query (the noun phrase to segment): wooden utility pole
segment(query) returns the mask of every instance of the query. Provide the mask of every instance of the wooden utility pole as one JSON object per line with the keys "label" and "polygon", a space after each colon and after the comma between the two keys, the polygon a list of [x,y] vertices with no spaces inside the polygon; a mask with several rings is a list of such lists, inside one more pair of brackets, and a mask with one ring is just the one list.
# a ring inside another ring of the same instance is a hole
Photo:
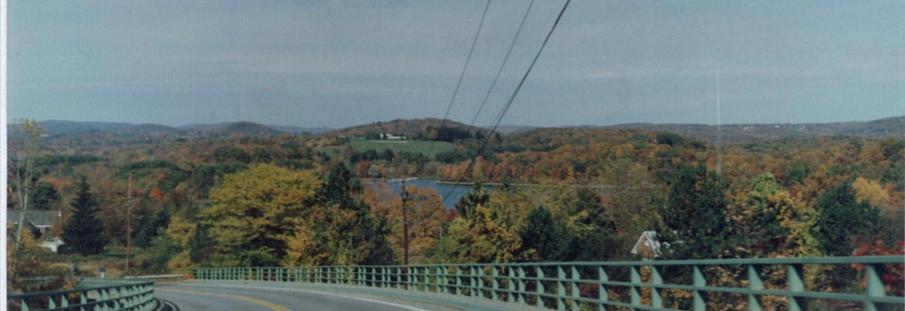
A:
{"label": "wooden utility pole", "polygon": [[401,186],[402,209],[403,227],[403,237],[404,259],[404,265],[408,266],[409,262],[409,226],[407,214],[407,206],[408,194],[406,191],[405,183],[405,179],[402,179]]}
{"label": "wooden utility pole", "polygon": [[128,175],[127,198],[127,222],[126,243],[125,266],[125,273],[128,274],[130,269],[130,257],[131,235],[131,227],[132,193],[132,174],[130,171]]}

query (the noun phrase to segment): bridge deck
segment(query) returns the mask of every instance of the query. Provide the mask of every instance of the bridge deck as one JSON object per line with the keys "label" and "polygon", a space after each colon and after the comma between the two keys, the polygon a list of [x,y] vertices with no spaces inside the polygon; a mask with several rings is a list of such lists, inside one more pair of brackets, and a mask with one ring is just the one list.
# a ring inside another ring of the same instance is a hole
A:
{"label": "bridge deck", "polygon": [[443,294],[330,284],[258,282],[259,281],[192,281],[158,286],[155,291],[156,297],[173,302],[183,310],[264,310],[275,311],[298,310],[351,310],[390,311],[405,310],[412,311],[435,310],[525,310],[526,305],[515,305],[481,299]]}

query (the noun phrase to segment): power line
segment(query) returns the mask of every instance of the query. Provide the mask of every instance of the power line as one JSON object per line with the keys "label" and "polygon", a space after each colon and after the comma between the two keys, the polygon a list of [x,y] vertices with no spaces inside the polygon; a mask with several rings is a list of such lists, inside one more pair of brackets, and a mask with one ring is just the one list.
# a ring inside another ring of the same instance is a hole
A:
{"label": "power line", "polygon": [[[491,3],[491,0],[487,0],[484,7],[479,24],[477,28],[464,64],[453,93],[448,104],[445,112],[441,121],[440,129],[444,127],[451,111],[451,109],[454,103],[469,65],[477,43]],[[433,150],[436,139],[430,144],[427,154],[430,154]]]}
{"label": "power line", "polygon": [[534,0],[531,0],[524,15],[510,44],[500,66],[493,79],[490,87],[483,98],[480,106],[470,124],[471,126],[475,125],[478,118],[486,104],[498,81],[504,68],[508,61],[512,51],[517,41],[534,4]]}
{"label": "power line", "polygon": [[[511,106],[515,99],[537,62],[553,33],[561,20],[564,13],[572,0],[566,0],[562,8],[529,66],[521,78],[515,89],[504,106],[491,128],[489,133],[477,152],[470,162],[463,175],[463,177],[469,173],[473,167],[477,159],[485,150],[490,140],[496,132],[496,130]],[[454,185],[443,198],[449,197],[458,185]]]}

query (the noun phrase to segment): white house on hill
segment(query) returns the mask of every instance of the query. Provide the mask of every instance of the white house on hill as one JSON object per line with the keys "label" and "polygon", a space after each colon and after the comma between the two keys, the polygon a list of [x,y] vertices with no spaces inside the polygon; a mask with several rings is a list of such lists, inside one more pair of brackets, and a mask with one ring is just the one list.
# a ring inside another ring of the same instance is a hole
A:
{"label": "white house on hill", "polygon": [[403,135],[401,136],[397,136],[389,133],[381,133],[380,136],[381,139],[386,140],[404,140],[407,138]]}

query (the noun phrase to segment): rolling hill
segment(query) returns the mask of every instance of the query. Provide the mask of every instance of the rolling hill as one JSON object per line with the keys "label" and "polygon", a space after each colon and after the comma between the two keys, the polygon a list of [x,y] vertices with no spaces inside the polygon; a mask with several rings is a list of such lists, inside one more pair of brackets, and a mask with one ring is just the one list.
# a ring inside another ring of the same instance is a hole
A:
{"label": "rolling hill", "polygon": [[[851,137],[874,138],[901,137],[905,134],[905,116],[900,116],[862,122],[805,123],[728,124],[720,126],[721,138],[724,143],[744,143],[753,140],[762,140],[817,137]],[[670,132],[711,142],[716,139],[717,127],[713,125],[689,124],[665,124],[634,123],[609,126],[603,128],[643,130]]]}
{"label": "rolling hill", "polygon": [[[175,127],[156,124],[136,124],[117,122],[94,122],[55,120],[40,121],[39,125],[44,128],[48,137],[57,138],[75,137],[88,138],[95,136],[104,137],[112,136],[145,138],[150,137],[226,137],[234,136],[271,137],[282,135],[308,135],[312,134],[353,137],[364,136],[369,133],[389,133],[414,137],[423,137],[430,128],[438,128],[444,121],[434,118],[400,119],[384,122],[378,122],[334,130],[322,127],[309,128],[296,126],[270,125],[251,122],[229,122],[205,124],[197,124]],[[722,141],[726,143],[745,143],[754,140],[819,137],[852,137],[873,138],[902,137],[905,133],[905,115],[861,122],[803,123],[726,124],[720,127]],[[627,123],[607,126],[578,126],[561,128],[593,128],[638,130],[668,132],[711,142],[716,139],[717,127],[712,125],[692,124]],[[517,135],[548,128],[525,126],[500,126],[500,134]],[[444,126],[475,132],[488,130],[448,120]],[[10,137],[14,140],[21,134],[17,124],[9,124]]]}
{"label": "rolling hill", "polygon": [[257,123],[256,122],[232,122],[209,124],[205,124],[187,125],[180,128],[192,135],[211,136],[236,136],[259,137],[270,137],[288,133],[279,131],[265,125]]}
{"label": "rolling hill", "polygon": [[420,137],[425,135],[429,128],[439,128],[442,123],[445,127],[467,130],[471,132],[486,131],[486,129],[470,126],[456,121],[448,120],[444,123],[443,120],[435,118],[423,118],[421,119],[400,119],[384,122],[378,122],[340,129],[326,133],[328,135],[353,137],[358,136],[364,136],[369,133],[389,133],[397,135],[403,135],[411,137]]}

